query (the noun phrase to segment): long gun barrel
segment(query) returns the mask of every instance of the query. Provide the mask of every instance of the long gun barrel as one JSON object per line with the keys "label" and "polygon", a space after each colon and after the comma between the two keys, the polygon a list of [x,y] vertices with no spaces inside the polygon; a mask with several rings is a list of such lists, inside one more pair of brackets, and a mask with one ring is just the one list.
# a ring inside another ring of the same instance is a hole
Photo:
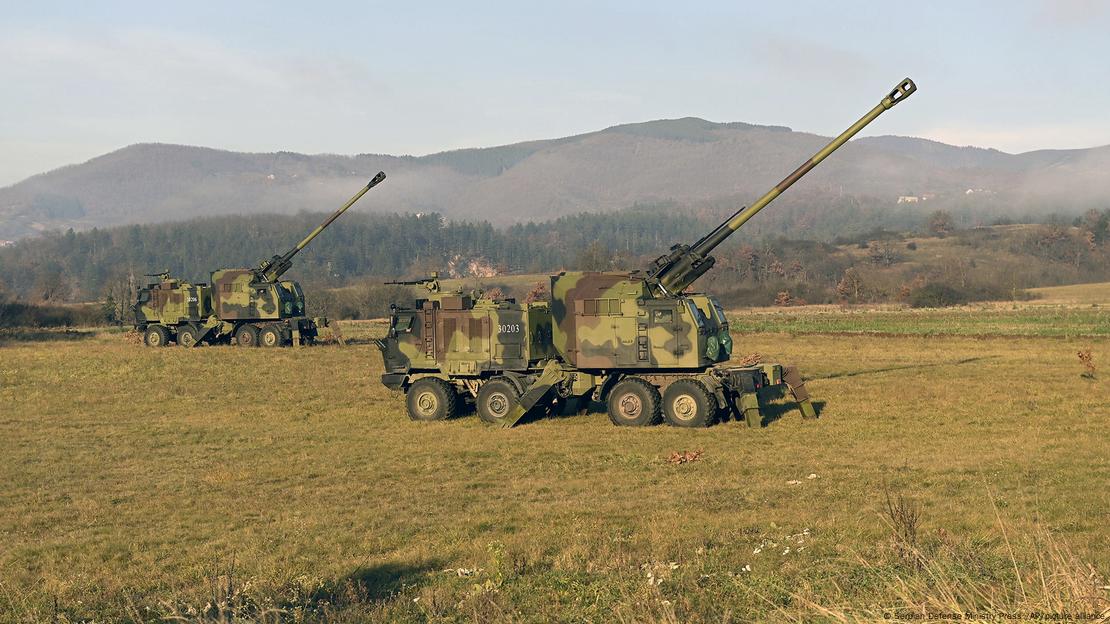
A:
{"label": "long gun barrel", "polygon": [[276,282],[292,265],[292,258],[335,220],[361,198],[364,194],[384,180],[386,176],[384,172],[379,172],[358,192],[295,246],[283,255],[279,256],[274,256],[269,260],[262,263],[257,271],[261,281]]}
{"label": "long gun barrel", "polygon": [[714,230],[691,246],[677,245],[668,254],[656,259],[648,269],[648,277],[663,294],[680,292],[691,284],[714,265],[714,259],[709,253],[756,214],[816,166],[884,112],[916,92],[916,85],[909,77],[902,81],[871,110],[751,205],[740,209]]}

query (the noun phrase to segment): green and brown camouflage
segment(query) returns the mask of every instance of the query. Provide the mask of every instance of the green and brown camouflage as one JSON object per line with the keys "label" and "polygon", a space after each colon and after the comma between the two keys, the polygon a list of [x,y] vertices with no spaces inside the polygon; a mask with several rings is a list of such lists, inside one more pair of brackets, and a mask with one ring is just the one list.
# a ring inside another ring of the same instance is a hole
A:
{"label": "green and brown camouflage", "polygon": [[159,280],[139,290],[134,308],[136,329],[144,334],[144,341],[151,346],[163,346],[174,340],[181,346],[196,346],[204,342],[213,343],[234,341],[243,346],[280,346],[310,343],[331,323],[325,318],[307,318],[304,292],[297,281],[279,279],[292,265],[292,258],[367,192],[386,178],[384,172],[379,172],[369,183],[289,251],[261,263],[258,268],[225,268],[210,272],[210,282],[194,284],[171,278],[167,271],[152,275]]}
{"label": "green and brown camouflage", "polygon": [[[551,306],[554,345],[567,362],[576,368],[592,371],[619,369],[626,370],[682,370],[701,369],[721,361],[720,324],[711,322],[710,317],[691,297],[654,297],[646,281],[629,273],[602,272],[564,272],[551,277]],[[706,309],[715,308],[712,298],[703,295],[699,298]]]}
{"label": "green and brown camouflage", "polygon": [[768,387],[785,386],[793,395],[806,419],[817,416],[798,369],[774,363],[728,364],[734,349],[727,319],[717,298],[686,290],[715,263],[710,252],[767,205],[878,116],[914,92],[917,86],[908,78],[899,83],[880,103],[749,207],[742,208],[693,245],[676,245],[640,272],[563,272],[550,277],[550,302],[519,304],[512,300],[491,300],[460,292],[442,293],[435,277],[406,284],[423,284],[431,294],[411,308],[394,306],[388,336],[378,341],[385,363],[384,385],[407,392],[410,417],[420,421],[451,417],[464,398],[472,399],[482,420],[510,427],[538,405],[565,405],[578,398],[606,402],[611,421],[619,425],[649,425],[664,419],[674,426],[705,426],[730,415],[754,425],[759,421],[759,392]]}
{"label": "green and brown camouflage", "polygon": [[383,353],[387,373],[434,373],[461,378],[474,378],[505,370],[526,370],[541,360],[556,356],[551,344],[550,313],[546,303],[517,304],[514,300],[496,300],[482,297],[481,292],[442,291],[436,275],[429,278],[412,282],[389,282],[422,285],[429,291],[426,298],[417,299],[413,308],[394,308],[386,340],[377,341]]}
{"label": "green and brown camouflage", "polygon": [[159,279],[145,288],[140,290],[135,308],[136,316],[144,319],[158,318],[167,323],[175,324],[193,319],[204,318],[212,313],[211,290],[204,284],[193,284],[170,277],[168,272],[148,275]]}

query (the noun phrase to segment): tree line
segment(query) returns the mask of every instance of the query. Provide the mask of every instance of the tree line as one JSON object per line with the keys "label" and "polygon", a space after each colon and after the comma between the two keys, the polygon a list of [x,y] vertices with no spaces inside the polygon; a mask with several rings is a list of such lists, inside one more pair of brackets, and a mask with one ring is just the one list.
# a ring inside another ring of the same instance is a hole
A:
{"label": "tree line", "polygon": [[[1070,221],[1059,219],[1014,229],[958,226],[961,220],[942,210],[919,216],[916,227],[899,231],[876,228],[826,242],[767,236],[755,239],[746,229],[716,250],[717,265],[696,287],[716,293],[730,305],[753,305],[910,300],[910,294],[930,284],[942,284],[959,291],[947,299],[978,299],[1014,296],[1018,290],[1035,286],[1110,279],[1110,210],[1093,211]],[[561,270],[637,269],[676,243],[692,243],[720,222],[720,211],[681,211],[664,203],[607,214],[583,214],[500,229],[488,222],[450,221],[436,213],[391,215],[353,213],[345,215],[297,256],[288,277],[300,280],[310,292],[348,286],[362,288],[359,303],[345,305],[345,315],[378,314],[383,308],[381,297],[397,293],[369,287],[387,279],[419,277],[433,271],[461,277],[550,272]],[[324,218],[324,214],[306,213],[289,216],[230,216],[169,223],[53,233],[0,248],[0,302],[34,305],[108,301],[122,317],[136,287],[148,280],[143,274],[166,270],[184,279],[202,283],[217,268],[251,266],[291,248]],[[947,240],[944,255],[916,258],[914,236]]]}

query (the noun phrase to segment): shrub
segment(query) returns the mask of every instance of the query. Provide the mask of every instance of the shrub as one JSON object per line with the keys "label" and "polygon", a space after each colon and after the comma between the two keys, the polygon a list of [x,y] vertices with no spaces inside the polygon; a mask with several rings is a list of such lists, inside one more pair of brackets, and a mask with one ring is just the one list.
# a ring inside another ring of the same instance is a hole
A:
{"label": "shrub", "polygon": [[955,223],[951,214],[942,210],[938,210],[929,215],[927,223],[927,228],[930,234],[939,238],[943,238],[955,231]]}
{"label": "shrub", "polygon": [[95,304],[58,306],[59,305],[34,305],[16,302],[0,303],[0,327],[28,327],[39,328],[52,327],[95,326],[104,324],[104,317],[100,306]]}
{"label": "shrub", "polygon": [[909,296],[909,302],[912,307],[919,308],[934,308],[945,307],[967,303],[969,299],[966,292],[944,284],[932,283],[923,286],[911,292]]}

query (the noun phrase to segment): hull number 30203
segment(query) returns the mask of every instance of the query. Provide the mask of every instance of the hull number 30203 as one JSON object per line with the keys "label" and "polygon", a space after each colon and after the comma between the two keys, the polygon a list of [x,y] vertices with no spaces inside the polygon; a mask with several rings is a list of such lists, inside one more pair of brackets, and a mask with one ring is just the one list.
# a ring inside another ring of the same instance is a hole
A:
{"label": "hull number 30203", "polygon": [[521,324],[499,324],[498,329],[499,333],[520,333],[521,329]]}

